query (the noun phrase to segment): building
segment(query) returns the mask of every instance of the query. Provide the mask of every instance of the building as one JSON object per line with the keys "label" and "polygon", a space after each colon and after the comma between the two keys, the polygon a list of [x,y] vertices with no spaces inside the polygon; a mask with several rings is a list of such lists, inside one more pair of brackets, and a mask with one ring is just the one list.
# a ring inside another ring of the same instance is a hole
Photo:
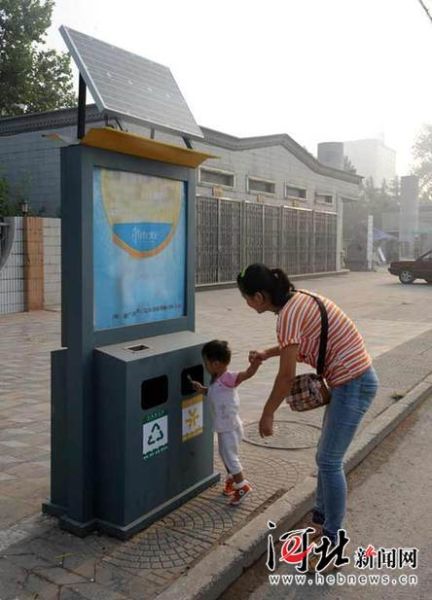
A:
{"label": "building", "polygon": [[[203,127],[204,140],[192,140],[194,148],[214,154],[217,158],[208,160],[198,173],[197,194],[207,196],[212,195],[247,201],[331,210],[336,212],[341,198],[358,199],[360,177],[322,164],[287,134],[239,138]],[[59,147],[66,144],[76,136],[76,124],[77,114],[75,108],[50,112],[0,119],[0,172],[6,176],[16,194],[26,196],[33,213],[51,217],[59,215],[60,201],[60,158]],[[87,110],[87,128],[104,126],[103,118],[94,105],[88,105]],[[122,122],[123,129],[150,137],[150,131],[135,124]],[[156,132],[156,139],[183,145],[183,140],[167,134]]]}
{"label": "building", "polygon": [[[417,256],[424,253],[432,248],[432,204],[420,204],[418,207],[418,226],[414,233],[415,237],[415,244],[414,255]],[[389,260],[397,260],[402,254],[401,249],[401,245],[403,241],[401,238],[401,212],[399,206],[391,210],[383,213],[383,228],[384,232],[395,237],[397,240],[393,245],[391,242],[387,244],[391,251],[390,257],[388,255]]]}
{"label": "building", "polygon": [[345,156],[349,159],[355,168],[358,174],[366,178],[372,178],[374,183],[375,187],[380,187],[384,180],[388,183],[396,177],[396,152],[392,149],[385,145],[383,141],[378,139],[360,139],[362,140],[347,141],[343,142]]}
{"label": "building", "polygon": [[[264,262],[270,266],[280,266],[292,274],[333,271],[341,269],[343,206],[345,202],[355,203],[359,200],[361,177],[321,163],[287,134],[240,138],[202,127],[204,139],[191,139],[194,148],[216,156],[200,167],[197,174],[197,259],[196,280],[199,285],[233,281],[240,270],[249,262]],[[77,109],[64,110],[0,119],[0,173],[8,179],[15,199],[27,201],[32,215],[49,217],[49,244],[59,243],[58,231],[54,232],[54,217],[60,217],[60,148],[76,141]],[[104,119],[94,105],[88,105],[86,119],[87,129],[104,126]],[[109,124],[148,137],[153,135],[151,130],[123,121]],[[50,248],[50,268],[56,276],[55,289],[59,288],[59,249]],[[183,145],[184,141],[179,137],[155,131],[156,140]],[[0,273],[0,288],[11,289],[11,284],[3,280],[5,275]]]}

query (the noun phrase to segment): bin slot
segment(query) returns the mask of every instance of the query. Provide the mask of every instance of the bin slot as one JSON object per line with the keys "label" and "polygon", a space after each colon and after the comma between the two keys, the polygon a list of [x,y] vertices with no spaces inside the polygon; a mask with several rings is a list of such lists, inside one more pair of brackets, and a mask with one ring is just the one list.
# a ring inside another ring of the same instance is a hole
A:
{"label": "bin slot", "polygon": [[164,375],[155,378],[143,381],[141,385],[141,405],[143,410],[146,410],[154,408],[168,401],[168,377]]}
{"label": "bin slot", "polygon": [[194,393],[195,391],[190,382],[189,377],[194,381],[198,381],[199,383],[204,384],[204,371],[202,365],[198,365],[191,367],[187,368],[182,371],[181,380],[181,395],[189,395]]}
{"label": "bin slot", "polygon": [[125,348],[128,350],[134,352],[139,352],[144,350],[149,349],[149,347],[143,344],[140,344],[132,346]]}

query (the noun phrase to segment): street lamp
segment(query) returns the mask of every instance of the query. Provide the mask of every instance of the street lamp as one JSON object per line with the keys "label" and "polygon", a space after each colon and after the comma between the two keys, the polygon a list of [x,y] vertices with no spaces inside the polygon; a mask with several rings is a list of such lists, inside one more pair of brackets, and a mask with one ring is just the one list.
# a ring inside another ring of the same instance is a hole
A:
{"label": "street lamp", "polygon": [[21,202],[20,205],[21,212],[23,216],[27,216],[29,211],[29,207],[28,202],[24,200],[24,201]]}

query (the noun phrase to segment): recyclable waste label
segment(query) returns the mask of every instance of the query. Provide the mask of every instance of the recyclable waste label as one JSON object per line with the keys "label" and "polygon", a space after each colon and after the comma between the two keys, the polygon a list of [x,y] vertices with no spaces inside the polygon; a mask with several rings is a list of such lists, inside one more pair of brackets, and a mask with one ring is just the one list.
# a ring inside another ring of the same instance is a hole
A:
{"label": "recyclable waste label", "polygon": [[151,458],[165,451],[168,447],[168,416],[162,411],[160,411],[147,416],[143,424],[143,456],[144,460]]}

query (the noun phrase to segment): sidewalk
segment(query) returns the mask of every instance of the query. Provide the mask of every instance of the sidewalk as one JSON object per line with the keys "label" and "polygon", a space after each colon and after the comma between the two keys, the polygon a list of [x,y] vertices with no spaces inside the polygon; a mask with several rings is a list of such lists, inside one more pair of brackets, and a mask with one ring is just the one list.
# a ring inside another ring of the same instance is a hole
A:
{"label": "sidewalk", "polygon": [[[278,411],[278,424],[275,436],[264,441],[258,437],[256,423],[272,382],[277,363],[265,363],[257,376],[241,388],[242,410],[246,435],[242,448],[242,459],[248,478],[254,486],[254,495],[237,509],[229,508],[216,485],[127,542],[96,535],[80,539],[59,529],[56,520],[40,514],[40,505],[49,493],[49,351],[59,345],[59,314],[51,311],[0,317],[0,598],[26,600],[31,598],[73,600],[100,598],[110,600],[130,598],[144,600],[163,594],[173,597],[193,597],[191,586],[188,595],[180,596],[189,579],[185,574],[214,549],[227,548],[227,555],[233,552],[232,540],[245,538],[250,521],[281,505],[276,501],[313,484],[315,446],[320,433],[321,413],[295,414],[285,406]],[[368,431],[383,435],[378,424],[397,411],[401,414],[409,404],[404,399],[396,400],[391,396],[403,397],[432,372],[431,286],[405,288],[389,286],[382,274],[354,274],[340,279],[345,281],[301,282],[303,286],[327,294],[348,309],[365,336],[381,381],[380,393],[363,422],[358,436]],[[229,339],[234,349],[233,368],[244,368],[248,349],[274,344],[274,315],[258,316],[247,309],[236,290],[221,290],[197,294],[197,329],[205,335]],[[432,388],[432,379],[418,389],[423,396]],[[352,291],[352,299],[346,300],[347,288]],[[381,286],[377,295],[373,285]],[[216,468],[221,467],[216,456]]]}

